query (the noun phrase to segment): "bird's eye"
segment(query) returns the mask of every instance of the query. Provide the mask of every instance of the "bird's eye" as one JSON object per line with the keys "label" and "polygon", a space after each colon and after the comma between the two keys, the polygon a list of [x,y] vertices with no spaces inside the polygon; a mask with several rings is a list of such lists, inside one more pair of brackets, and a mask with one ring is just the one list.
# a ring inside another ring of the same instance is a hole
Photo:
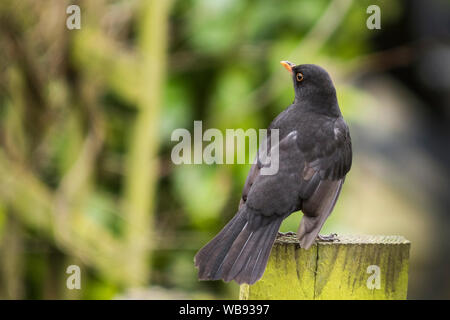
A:
{"label": "bird's eye", "polygon": [[296,74],[296,80],[299,82],[303,81],[303,77],[304,79],[302,72],[301,74],[300,72]]}

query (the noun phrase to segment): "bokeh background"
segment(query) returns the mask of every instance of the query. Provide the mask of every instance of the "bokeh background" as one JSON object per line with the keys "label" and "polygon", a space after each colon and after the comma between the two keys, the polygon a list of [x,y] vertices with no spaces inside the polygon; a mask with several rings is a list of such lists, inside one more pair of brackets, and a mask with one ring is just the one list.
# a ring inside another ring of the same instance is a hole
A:
{"label": "bokeh background", "polygon": [[[339,202],[322,231],[355,234],[400,234],[412,241],[409,298],[450,298],[450,196],[449,192],[450,126],[450,2],[445,0],[418,1],[348,0],[204,0],[150,1],[126,0],[66,1],[2,0],[0,4],[0,299],[111,299],[115,298],[188,299],[238,298],[238,287],[235,283],[198,282],[192,256],[235,214],[249,165],[174,165],[171,160],[171,132],[177,128],[193,129],[193,120],[203,120],[203,129],[266,128],[272,119],[294,100],[288,73],[279,64],[279,60],[319,64],[329,71],[336,85],[341,110],[350,127],[354,148],[354,160]],[[66,289],[66,267],[73,264],[81,267],[82,290]],[[81,7],[81,30],[66,29],[66,7],[74,3]],[[368,30],[366,8],[373,3],[381,7],[381,30]],[[283,223],[282,231],[296,230],[302,214],[294,214]]]}

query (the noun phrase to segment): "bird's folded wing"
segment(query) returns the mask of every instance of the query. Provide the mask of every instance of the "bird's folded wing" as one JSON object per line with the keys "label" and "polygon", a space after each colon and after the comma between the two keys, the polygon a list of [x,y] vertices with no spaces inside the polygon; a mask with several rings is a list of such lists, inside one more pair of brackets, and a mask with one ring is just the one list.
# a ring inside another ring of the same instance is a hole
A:
{"label": "bird's folded wing", "polygon": [[323,137],[319,137],[318,143],[309,148],[302,148],[302,144],[300,143],[301,150],[305,157],[305,163],[301,180],[300,197],[305,200],[310,198],[317,189],[322,180],[332,180],[330,181],[342,180],[350,169],[352,162],[352,153],[351,142],[348,128],[342,118],[338,118],[337,120],[331,123],[328,132],[324,132]]}
{"label": "bird's folded wing", "polygon": [[[241,202],[241,206],[245,203],[249,204],[252,214],[249,220],[255,220],[250,224],[254,226],[263,225],[282,215],[288,214],[299,209],[308,203],[305,215],[315,215],[328,216],[334,206],[345,175],[349,171],[351,164],[351,143],[347,127],[344,121],[340,118],[334,121],[330,121],[327,127],[317,134],[314,143],[306,143],[302,142],[303,137],[296,132],[295,138],[291,133],[280,141],[279,148],[280,171],[273,176],[261,176],[261,170],[262,166],[260,160],[252,166],[246,181]],[[338,183],[330,183],[326,181],[335,181]]]}
{"label": "bird's folded wing", "polygon": [[320,152],[316,149],[311,152],[306,152],[306,161],[303,174],[303,178],[301,182],[300,195],[302,199],[302,211],[304,215],[297,233],[301,247],[307,249],[313,244],[325,221],[331,213],[339,196],[346,174],[350,170],[352,158],[351,142],[347,126],[342,119],[337,119],[334,123],[332,129],[333,129],[334,139],[328,139],[322,147],[325,152]]}

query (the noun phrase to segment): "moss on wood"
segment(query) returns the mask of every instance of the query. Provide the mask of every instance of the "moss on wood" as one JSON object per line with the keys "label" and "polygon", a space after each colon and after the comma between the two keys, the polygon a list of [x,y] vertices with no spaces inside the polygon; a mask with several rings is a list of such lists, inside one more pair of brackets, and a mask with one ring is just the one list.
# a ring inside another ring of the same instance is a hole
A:
{"label": "moss on wood", "polygon": [[308,250],[301,249],[294,236],[282,236],[276,240],[265,272],[261,280],[250,286],[245,284],[241,286],[240,299],[365,299],[406,299],[407,294],[410,242],[400,236],[338,236],[339,241],[331,242],[318,242]]}

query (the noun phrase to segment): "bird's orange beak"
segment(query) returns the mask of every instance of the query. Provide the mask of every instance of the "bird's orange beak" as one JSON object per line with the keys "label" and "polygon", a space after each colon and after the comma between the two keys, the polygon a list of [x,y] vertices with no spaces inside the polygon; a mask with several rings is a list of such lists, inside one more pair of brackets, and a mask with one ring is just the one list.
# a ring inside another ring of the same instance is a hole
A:
{"label": "bird's orange beak", "polygon": [[293,71],[292,73],[292,68],[295,67],[295,64],[291,62],[287,61],[280,61],[280,65],[281,63],[292,75]]}

